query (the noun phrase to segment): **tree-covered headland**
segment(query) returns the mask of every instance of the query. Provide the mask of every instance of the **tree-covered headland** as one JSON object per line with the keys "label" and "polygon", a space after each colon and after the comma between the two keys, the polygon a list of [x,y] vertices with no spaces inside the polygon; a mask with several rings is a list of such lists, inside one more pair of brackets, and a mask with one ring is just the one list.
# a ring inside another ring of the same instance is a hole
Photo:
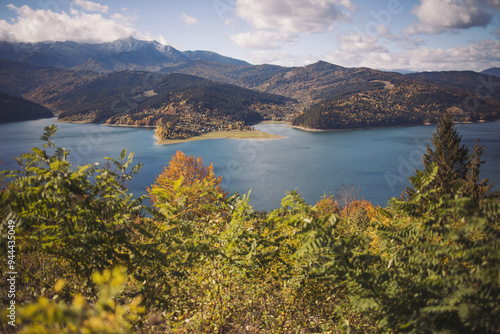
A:
{"label": "tree-covered headland", "polygon": [[[0,265],[2,291],[8,291],[10,266],[17,271],[14,297],[2,294],[2,331],[8,333],[202,333],[314,333],[318,332],[383,333],[498,333],[500,329],[500,200],[488,194],[487,180],[479,180],[482,148],[477,144],[470,153],[447,116],[439,124],[428,151],[423,157],[425,170],[416,171],[402,197],[391,199],[386,208],[375,207],[367,201],[327,196],[314,205],[309,205],[293,190],[283,198],[281,207],[271,212],[255,212],[249,203],[249,195],[230,195],[221,188],[221,178],[200,159],[177,152],[149,189],[147,197],[134,198],[126,184],[142,167],[132,163],[133,154],[122,152],[118,159],[107,158],[109,164],[73,166],[68,160],[70,152],[54,145],[55,126],[47,127],[43,136],[44,146],[19,156],[19,170],[2,172],[5,180],[0,199],[2,261]],[[12,299],[15,303],[15,327],[7,322]],[[11,243],[13,234],[16,240],[13,252],[5,253]],[[7,233],[12,225],[16,234]]]}

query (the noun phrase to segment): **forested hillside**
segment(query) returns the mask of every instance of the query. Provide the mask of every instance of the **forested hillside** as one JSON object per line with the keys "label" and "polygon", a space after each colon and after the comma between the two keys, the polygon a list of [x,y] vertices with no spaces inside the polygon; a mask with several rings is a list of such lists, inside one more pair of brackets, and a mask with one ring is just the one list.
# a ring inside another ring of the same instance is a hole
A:
{"label": "forested hillside", "polygon": [[57,100],[57,96],[66,92],[77,89],[83,84],[99,76],[98,73],[87,71],[75,71],[58,68],[45,67],[4,59],[0,59],[0,90],[16,96],[20,96],[31,101],[42,105],[48,108],[55,113],[57,112],[57,103],[49,102],[49,100]]}
{"label": "forested hillside", "polygon": [[478,96],[477,92],[488,92],[488,84],[499,85],[500,80],[473,72],[440,72],[420,73],[404,75],[367,69],[359,69],[355,71],[346,71],[342,80],[338,80],[316,97],[317,102],[313,104],[293,121],[294,125],[317,129],[337,129],[435,123],[447,112],[452,114],[457,121],[466,121],[495,120],[500,119],[500,96],[496,93]]}
{"label": "forested hillside", "polygon": [[201,52],[192,52],[185,55],[198,59],[163,68],[155,72],[136,71],[104,72],[76,71],[58,68],[48,68],[6,60],[0,60],[0,89],[10,94],[17,95],[46,107],[55,113],[61,113],[61,120],[88,122],[105,122],[109,124],[142,125],[173,124],[177,127],[181,125],[179,115],[216,116],[217,120],[202,128],[209,129],[222,123],[238,127],[235,122],[241,122],[245,125],[266,118],[293,120],[294,125],[315,129],[337,129],[434,123],[446,112],[452,113],[457,121],[487,121],[500,119],[500,96],[496,88],[500,83],[500,79],[493,76],[467,71],[414,73],[406,75],[363,68],[347,68],[323,62],[301,67],[285,67],[270,65],[253,66],[230,62],[216,63],[201,59],[217,55]]}
{"label": "forested hillside", "polygon": [[401,79],[388,81],[376,80],[362,84],[344,85],[322,96],[330,96],[306,109],[303,114],[294,119],[293,125],[316,129],[334,129],[391,126],[430,123],[435,123],[447,112],[453,115],[456,121],[478,121],[483,120],[490,121],[500,119],[500,100],[491,98],[486,100],[475,99],[471,101],[478,103],[471,108],[467,103],[475,96],[466,90],[449,89],[431,83]]}
{"label": "forested hillside", "polygon": [[[164,74],[140,71],[127,71],[104,73],[48,68],[3,59],[0,63],[0,88],[22,96],[38,103],[59,114],[59,119],[65,121],[89,122],[128,125],[146,125],[153,126],[175,120],[175,125],[181,121],[184,125],[194,119],[208,118],[211,124],[222,123],[224,127],[235,126],[240,122],[245,125],[257,122],[265,118],[282,117],[293,112],[292,106],[295,101],[286,97],[255,91],[184,74]],[[195,134],[188,124],[186,133]]]}
{"label": "forested hillside", "polygon": [[428,82],[438,84],[447,87],[457,87],[465,89],[472,92],[483,99],[494,98],[492,99],[500,100],[500,90],[497,88],[500,87],[500,77],[483,72],[479,73],[471,71],[445,71],[441,72],[424,72],[408,74],[406,77],[418,79]]}
{"label": "forested hillside", "polygon": [[184,73],[207,78],[213,78],[221,81],[256,90],[285,96],[297,99],[301,103],[309,103],[313,101],[317,101],[317,96],[327,89],[340,85],[345,81],[359,81],[359,76],[363,76],[369,69],[351,69],[323,62],[319,62],[308,66],[300,67],[285,67],[270,65],[246,66],[232,66],[202,62],[182,66],[174,67],[167,70],[171,72]]}
{"label": "forested hillside", "polygon": [[[202,159],[176,152],[170,162],[147,191],[147,198],[134,198],[125,185],[141,170],[141,165],[133,165],[133,155],[123,151],[117,159],[108,158],[108,165],[71,166],[66,149],[56,147],[56,126],[47,127],[42,138],[44,146],[19,156],[20,170],[2,172],[0,176],[9,178],[6,187],[0,190],[1,247],[6,250],[5,260],[0,263],[2,295],[2,332],[84,333],[234,333],[321,332],[400,333],[404,332],[497,333],[500,327],[500,204],[498,196],[489,193],[488,181],[479,179],[482,149],[478,144],[469,151],[454,128],[450,115],[440,121],[424,159],[424,170],[415,172],[403,198],[392,198],[387,208],[374,207],[371,203],[355,198],[349,189],[341,190],[311,206],[293,191],[283,198],[281,207],[271,212],[254,212],[246,195],[230,195],[221,187],[222,179],[215,174],[213,166],[205,166]],[[144,201],[151,201],[153,207],[147,207]]]}
{"label": "forested hillside", "polygon": [[319,62],[308,66],[288,68],[268,65],[252,66],[230,66],[205,62],[170,68],[168,71],[191,74],[203,77],[212,77],[216,80],[233,83],[240,86],[293,98],[299,102],[295,108],[297,113],[304,113],[293,121],[294,125],[317,129],[356,128],[370,126],[387,126],[436,122],[446,112],[451,112],[459,121],[495,120],[500,118],[500,96],[494,88],[500,83],[500,79],[470,71],[440,72],[428,72],[404,75],[365,68],[347,68],[323,62]]}
{"label": "forested hillside", "polygon": [[1,92],[0,93],[0,123],[7,122],[19,121],[53,117],[53,114],[46,108],[25,99]]}
{"label": "forested hillside", "polygon": [[266,106],[281,114],[286,103],[293,100],[281,96],[266,94],[225,84],[218,83],[201,78],[180,74],[163,75],[146,72],[129,71],[104,74],[76,89],[48,101],[50,103],[56,103],[55,99],[61,101],[57,108],[61,111],[60,120],[102,122],[112,118],[108,123],[113,123],[113,119],[129,115],[132,119],[139,120],[153,115],[160,118],[167,114],[202,114],[212,117],[226,117],[247,123],[259,121],[263,116],[258,110]]}
{"label": "forested hillside", "polygon": [[192,75],[214,80],[221,82],[232,84],[247,88],[254,88],[263,84],[274,76],[286,73],[289,68],[275,65],[236,65],[220,64],[204,61],[199,61],[185,64],[163,69],[161,72],[166,73],[179,73]]}

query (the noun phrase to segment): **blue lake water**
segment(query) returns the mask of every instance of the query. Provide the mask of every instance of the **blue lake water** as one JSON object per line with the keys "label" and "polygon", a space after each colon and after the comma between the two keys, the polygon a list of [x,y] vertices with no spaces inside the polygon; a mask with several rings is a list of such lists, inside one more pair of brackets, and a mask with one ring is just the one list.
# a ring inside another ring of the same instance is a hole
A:
{"label": "blue lake water", "polygon": [[[421,167],[422,155],[435,130],[435,126],[421,126],[345,131],[309,132],[289,127],[285,124],[261,124],[254,126],[260,130],[287,137],[275,140],[236,140],[220,139],[197,141],[172,145],[156,145],[152,129],[117,127],[83,124],[55,123],[55,119],[46,119],[33,121],[0,124],[0,169],[16,169],[17,165],[13,158],[35,146],[41,147],[42,143],[39,139],[46,125],[57,124],[59,129],[54,138],[56,145],[71,150],[71,161],[78,165],[94,162],[103,162],[103,156],[118,157],[123,148],[135,153],[134,161],[143,163],[144,167],[129,185],[134,194],[142,195],[168,163],[175,151],[180,150],[189,155],[201,156],[206,164],[213,163],[217,175],[223,176],[223,187],[231,193],[246,193],[251,189],[251,203],[256,210],[271,210],[279,207],[281,200],[287,191],[296,189],[309,204],[313,204],[326,193],[334,193],[342,184],[360,189],[359,196],[376,204],[385,206],[389,198],[400,195],[403,188],[409,184],[408,177]],[[473,146],[476,136],[481,139],[481,145],[485,146],[483,157],[486,161],[481,170],[481,175],[495,182],[494,189],[500,189],[500,121],[490,123],[458,124],[457,127],[466,145]]]}

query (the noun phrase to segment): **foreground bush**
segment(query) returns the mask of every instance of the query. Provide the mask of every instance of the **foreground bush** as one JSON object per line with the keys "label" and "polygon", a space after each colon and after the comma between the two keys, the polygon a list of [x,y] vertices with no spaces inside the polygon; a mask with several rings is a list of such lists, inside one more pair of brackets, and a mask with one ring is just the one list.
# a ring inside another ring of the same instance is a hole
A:
{"label": "foreground bush", "polygon": [[[117,298],[122,291],[126,277],[123,269],[116,268],[112,271],[106,270],[102,273],[95,272],[91,277],[98,288],[96,298],[90,305],[86,298],[79,294],[75,296],[71,304],[67,304],[63,302],[58,303],[41,296],[36,303],[20,308],[17,323],[24,325],[21,333],[83,333],[87,334],[108,333],[132,333],[133,324],[137,322],[144,311],[144,307],[139,306],[141,302],[140,296],[129,302],[118,303]],[[60,292],[64,285],[64,280],[59,280],[54,288],[54,292]]]}

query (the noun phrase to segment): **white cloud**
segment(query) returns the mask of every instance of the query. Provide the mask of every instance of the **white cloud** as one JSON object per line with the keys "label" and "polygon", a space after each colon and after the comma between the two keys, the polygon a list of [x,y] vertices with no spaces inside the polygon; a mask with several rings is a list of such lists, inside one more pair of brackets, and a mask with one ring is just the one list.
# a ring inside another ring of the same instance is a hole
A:
{"label": "white cloud", "polygon": [[355,9],[355,6],[349,1],[351,0],[342,0],[338,1],[338,4],[343,7],[352,11],[356,10]]}
{"label": "white cloud", "polygon": [[188,26],[194,25],[198,23],[198,19],[194,17],[192,17],[184,13],[181,13],[182,15],[180,19]]}
{"label": "white cloud", "polygon": [[414,70],[420,71],[435,70],[469,70],[480,71],[490,67],[500,66],[500,41],[488,40],[483,40],[464,46],[446,49],[432,49],[424,48],[392,53],[381,51],[374,51],[363,53],[347,53],[340,50],[331,52],[324,57],[327,61],[344,66],[351,67],[357,67],[386,68]]}
{"label": "white cloud", "polygon": [[128,17],[118,14],[113,14],[109,19],[98,13],[87,13],[72,9],[69,14],[65,12],[57,13],[50,10],[46,10],[40,9],[34,10],[27,6],[17,7],[11,4],[7,6],[8,8],[16,13],[17,17],[10,23],[4,20],[0,20],[0,40],[15,42],[65,41],[70,41],[94,43],[99,43],[112,41],[118,39],[132,37],[140,39],[149,39],[135,30],[132,26],[133,18]]}
{"label": "white cloud", "polygon": [[340,36],[340,43],[339,47],[341,51],[349,53],[354,53],[377,52],[387,52],[386,48],[380,44],[377,37],[364,34],[357,32],[352,31],[348,34]]}
{"label": "white cloud", "polygon": [[[403,33],[394,34],[388,29],[386,25],[380,24],[377,27],[377,36],[389,42],[396,42],[401,48],[406,49],[414,49],[419,47],[424,44],[423,38],[419,36],[420,37],[411,36],[407,34]],[[374,34],[370,36],[375,36]]]}
{"label": "white cloud", "polygon": [[411,34],[419,33],[436,34],[457,29],[465,29],[473,27],[480,27],[488,25],[492,19],[491,12],[483,6],[497,7],[500,5],[498,0],[420,0],[420,4],[414,7],[412,11],[417,17],[419,21],[416,25],[409,27],[408,32]]}
{"label": "white cloud", "polygon": [[380,36],[387,39],[391,40],[395,40],[399,39],[399,37],[395,35],[388,29],[386,25],[382,24],[379,24],[377,27],[377,31]]}
{"label": "white cloud", "polygon": [[250,23],[257,29],[272,30],[290,33],[301,34],[308,34],[317,33],[332,26],[337,20],[347,20],[346,16],[339,8],[338,2],[333,0],[241,0],[237,1],[236,14]]}
{"label": "white cloud", "polygon": [[146,36],[147,38],[144,39],[149,40],[155,40],[161,44],[164,45],[169,45],[168,41],[166,39],[163,35],[160,35],[155,38],[148,37]]}
{"label": "white cloud", "polygon": [[442,69],[465,69],[478,70],[490,67],[495,63],[497,67],[500,63],[500,42],[491,40],[482,40],[469,45],[447,49],[423,49],[418,52],[414,52],[414,61],[419,64],[422,68],[427,67],[427,69],[439,68]]}
{"label": "white cloud", "polygon": [[[231,36],[233,43],[244,47],[268,49],[271,45],[273,49],[282,42],[288,43],[297,39],[300,34],[316,34],[331,28],[339,21],[348,22],[348,16],[341,8],[352,10],[354,8],[349,0],[237,0],[235,12],[238,16],[251,24],[254,29],[252,32],[246,32]],[[258,37],[265,37],[261,43],[256,43]]]}
{"label": "white cloud", "polygon": [[290,67],[306,65],[311,64],[320,60],[317,56],[309,54],[300,55],[296,55],[281,51],[274,50],[272,51],[267,51],[260,50],[254,51],[249,55],[252,63],[257,64],[271,64]]}
{"label": "white cloud", "polygon": [[280,32],[268,31],[260,31],[246,32],[230,36],[232,44],[245,48],[256,49],[268,50],[273,49],[277,49],[281,48],[281,43],[287,43],[291,44],[295,42],[298,36]]}
{"label": "white cloud", "polygon": [[79,6],[86,11],[95,12],[107,13],[109,10],[109,6],[105,5],[101,5],[101,4],[90,1],[84,0],[75,0],[70,4],[74,5]]}

